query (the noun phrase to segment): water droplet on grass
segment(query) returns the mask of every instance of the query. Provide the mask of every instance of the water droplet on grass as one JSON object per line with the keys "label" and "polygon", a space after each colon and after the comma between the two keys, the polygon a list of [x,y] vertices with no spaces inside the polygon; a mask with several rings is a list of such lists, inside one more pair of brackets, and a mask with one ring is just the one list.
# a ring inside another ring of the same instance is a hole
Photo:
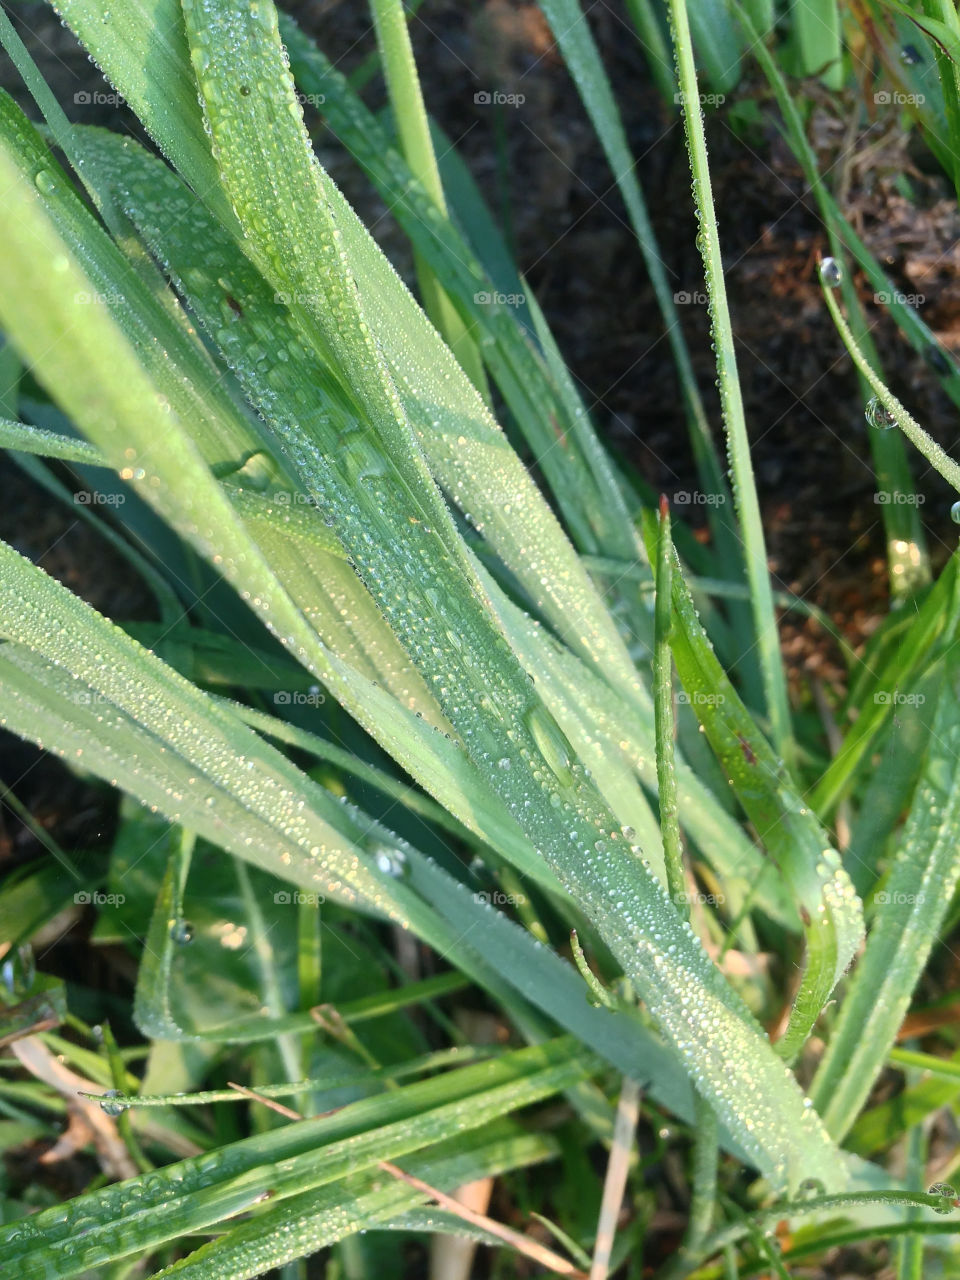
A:
{"label": "water droplet on grass", "polygon": [[956,1206],[953,1202],[957,1200],[957,1192],[953,1185],[943,1182],[937,1182],[928,1187],[928,1194],[943,1197],[943,1204],[934,1207],[934,1212],[945,1214],[951,1213]]}
{"label": "water droplet on grass", "polygon": [[172,941],[178,945],[184,945],[188,944],[193,940],[194,934],[194,930],[192,924],[185,920],[176,920],[171,924],[169,934]]}
{"label": "water droplet on grass", "polygon": [[895,418],[877,396],[873,396],[868,402],[865,409],[865,418],[869,425],[877,429],[887,430],[897,426]]}
{"label": "water droplet on grass", "polygon": [[951,506],[950,515],[954,523],[960,524],[960,501],[957,501]]}
{"label": "water droplet on grass", "polygon": [[798,1193],[801,1198],[812,1198],[824,1195],[826,1190],[824,1183],[820,1180],[816,1178],[806,1178],[801,1181],[798,1187]]}
{"label": "water droplet on grass", "polygon": [[108,1099],[122,1097],[121,1091],[116,1089],[112,1089],[105,1092],[102,1096],[100,1103],[102,1111],[107,1115],[114,1118],[119,1116],[127,1110],[127,1105],[123,1103],[110,1102]]}
{"label": "water droplet on grass", "polygon": [[824,284],[831,288],[835,288],[839,286],[843,278],[842,267],[835,258],[827,257],[822,260],[820,267],[820,277]]}

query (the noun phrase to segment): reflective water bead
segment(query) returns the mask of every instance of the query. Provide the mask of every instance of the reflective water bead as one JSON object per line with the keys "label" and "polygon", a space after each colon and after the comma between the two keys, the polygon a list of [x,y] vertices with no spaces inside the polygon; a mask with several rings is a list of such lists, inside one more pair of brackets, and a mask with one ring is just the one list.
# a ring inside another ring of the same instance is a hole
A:
{"label": "reflective water bead", "polygon": [[887,430],[897,426],[896,419],[877,396],[872,396],[865,408],[865,417],[868,424],[877,429]]}
{"label": "reflective water bead", "polygon": [[842,268],[838,261],[832,257],[825,257],[820,264],[820,277],[824,284],[831,288],[835,288],[839,286],[843,277]]}
{"label": "reflective water bead", "polygon": [[934,1212],[942,1214],[948,1214],[956,1208],[957,1192],[953,1185],[943,1182],[936,1182],[928,1188],[928,1194],[934,1196],[940,1196],[944,1199],[942,1204],[934,1207]]}
{"label": "reflective water bead", "polygon": [[194,934],[194,930],[192,924],[186,920],[180,919],[172,922],[170,926],[169,934],[171,941],[178,945],[184,945],[188,944],[193,940]]}

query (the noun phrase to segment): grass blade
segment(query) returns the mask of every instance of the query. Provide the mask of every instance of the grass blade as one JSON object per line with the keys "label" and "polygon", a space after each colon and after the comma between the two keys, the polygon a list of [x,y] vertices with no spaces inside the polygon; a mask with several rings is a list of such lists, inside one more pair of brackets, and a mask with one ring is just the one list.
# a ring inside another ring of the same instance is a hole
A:
{"label": "grass blade", "polygon": [[792,754],[792,727],[757,494],[753,475],[732,330],[723,275],[718,229],[708,165],[702,110],[691,49],[690,30],[685,0],[671,0],[670,8],[680,88],[684,104],[684,118],[700,232],[700,243],[709,297],[720,390],[735,500],[742,536],[766,710],[770,721],[772,740],[779,754],[789,761]]}
{"label": "grass blade", "polygon": [[[403,6],[399,0],[372,0],[372,9],[383,71],[403,152],[413,174],[441,214],[446,217],[446,202],[434,151]],[[428,264],[418,257],[416,263],[417,274],[427,313],[453,350],[464,369],[482,395],[489,401],[489,393],[480,353],[466,325],[437,280]]]}
{"label": "grass blade", "polygon": [[885,890],[885,905],[869,935],[866,952],[857,967],[813,1084],[813,1096],[832,1132],[841,1138],[853,1123],[895,1040],[915,987],[938,935],[960,876],[960,782],[955,765],[960,746],[960,703],[957,665],[952,661],[941,694],[922,779]]}

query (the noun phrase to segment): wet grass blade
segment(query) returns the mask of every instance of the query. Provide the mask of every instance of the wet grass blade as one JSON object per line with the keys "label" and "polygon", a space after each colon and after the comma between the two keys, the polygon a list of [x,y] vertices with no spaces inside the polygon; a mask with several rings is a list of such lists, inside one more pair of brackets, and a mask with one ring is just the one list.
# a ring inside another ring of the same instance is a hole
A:
{"label": "wet grass blade", "polygon": [[855,1120],[894,1043],[915,988],[937,939],[960,875],[960,779],[955,766],[960,748],[960,703],[957,665],[952,661],[942,690],[922,778],[886,884],[878,899],[882,905],[828,1041],[827,1050],[815,1077],[812,1095],[832,1133],[841,1139]]}
{"label": "wet grass blade", "polygon": [[[298,1259],[359,1231],[388,1228],[400,1216],[401,1229],[441,1229],[442,1214],[433,1210],[408,1226],[405,1213],[425,1199],[412,1188],[377,1171],[371,1174],[356,1174],[337,1184],[290,1199],[257,1215],[252,1221],[239,1224],[222,1237],[201,1247],[172,1267],[157,1273],[156,1280],[242,1280]],[[540,1162],[556,1153],[557,1147],[547,1134],[530,1134],[501,1122],[482,1135],[468,1133],[425,1153],[404,1158],[402,1168],[441,1190],[451,1190],[483,1177],[495,1177],[498,1173]],[[485,1236],[486,1243],[500,1243]]]}
{"label": "wet grass blade", "polygon": [[717,223],[708,164],[703,117],[691,47],[690,30],[685,0],[671,0],[670,8],[680,88],[684,104],[684,119],[700,233],[699,242],[704,263],[710,306],[717,367],[734,494],[742,538],[766,710],[770,723],[772,740],[779,755],[791,762],[793,734],[771,585],[738,374],[734,339],[726,296]]}
{"label": "wet grass blade", "polygon": [[[788,1027],[776,1046],[785,1057],[791,1059],[803,1044],[830,995],[853,958],[864,934],[861,905],[825,832],[792,785],[782,765],[758,729],[720,665],[699,622],[677,560],[673,566],[673,623],[671,645],[677,669],[691,704],[744,809],[791,890],[792,900],[803,921],[807,948],[806,966]],[[648,520],[649,539],[652,544],[657,534]]]}
{"label": "wet grass blade", "polygon": [[913,418],[897,398],[893,395],[875,372],[859,347],[844,318],[831,288],[820,278],[825,301],[842,340],[859,372],[872,388],[875,399],[868,411],[888,426],[898,426],[930,464],[960,493],[960,466]]}
{"label": "wet grass blade", "polygon": [[64,1279],[249,1211],[267,1195],[281,1200],[333,1183],[347,1175],[491,1123],[512,1110],[532,1104],[588,1077],[597,1064],[568,1040],[514,1054],[354,1103],[328,1116],[289,1125],[226,1146],[209,1155],[181,1162],[70,1201],[68,1207],[35,1215],[0,1231],[0,1261],[28,1280],[46,1278],[53,1267]]}
{"label": "wet grass blade", "polygon": [[[442,215],[447,213],[443,187],[435,155],[403,6],[399,0],[372,0],[372,8],[382,67],[403,152],[413,176]],[[429,265],[417,257],[416,269],[426,312],[452,348],[465,371],[484,398],[490,400],[481,355],[464,321],[444,291]]]}
{"label": "wet grass blade", "polygon": [[[379,121],[355,94],[347,80],[289,18],[281,18],[281,30],[296,79],[304,92],[324,95],[326,121],[374,183],[422,258],[427,261],[477,337],[490,371],[544,473],[577,545],[584,550],[596,546],[621,547],[627,556],[637,555],[636,539],[632,537],[630,515],[578,394],[557,379],[555,364],[540,359],[522,328],[519,307],[500,300],[500,294],[522,301],[526,313],[536,304],[517,277],[505,289],[485,275],[471,248],[450,222],[438,218],[427,191],[393,148]],[[472,512],[480,511],[475,502],[446,485],[453,498]],[[484,517],[481,524],[489,531],[491,519]]]}

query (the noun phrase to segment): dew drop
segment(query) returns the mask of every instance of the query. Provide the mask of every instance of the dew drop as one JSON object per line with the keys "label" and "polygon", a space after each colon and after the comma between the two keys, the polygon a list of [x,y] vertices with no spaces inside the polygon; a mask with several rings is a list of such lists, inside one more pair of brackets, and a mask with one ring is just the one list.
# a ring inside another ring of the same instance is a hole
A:
{"label": "dew drop", "polygon": [[106,1090],[100,1102],[100,1107],[105,1114],[111,1117],[117,1117],[127,1110],[127,1104],[107,1101],[107,1099],[122,1097],[121,1091],[116,1089]]}
{"label": "dew drop", "polygon": [[948,1214],[956,1207],[954,1203],[957,1199],[957,1192],[953,1185],[943,1182],[937,1182],[928,1187],[928,1194],[943,1197],[943,1204],[934,1207],[934,1212],[942,1214]]}
{"label": "dew drop", "polygon": [[194,934],[193,926],[186,920],[181,919],[173,921],[170,927],[169,934],[172,941],[178,945],[184,945],[188,944],[193,940]]}
{"label": "dew drop", "polygon": [[825,1194],[826,1190],[824,1183],[818,1179],[813,1177],[803,1179],[798,1186],[798,1193],[801,1198],[811,1198],[821,1196]]}
{"label": "dew drop", "polygon": [[877,429],[886,430],[896,427],[897,423],[895,418],[877,396],[873,396],[866,405],[865,412],[865,417],[868,424]]}
{"label": "dew drop", "polygon": [[825,257],[820,264],[820,277],[824,284],[831,288],[835,288],[839,286],[843,277],[842,269],[837,260],[831,257]]}
{"label": "dew drop", "polygon": [[951,518],[954,523],[960,524],[960,501],[957,501],[951,506],[950,513]]}

